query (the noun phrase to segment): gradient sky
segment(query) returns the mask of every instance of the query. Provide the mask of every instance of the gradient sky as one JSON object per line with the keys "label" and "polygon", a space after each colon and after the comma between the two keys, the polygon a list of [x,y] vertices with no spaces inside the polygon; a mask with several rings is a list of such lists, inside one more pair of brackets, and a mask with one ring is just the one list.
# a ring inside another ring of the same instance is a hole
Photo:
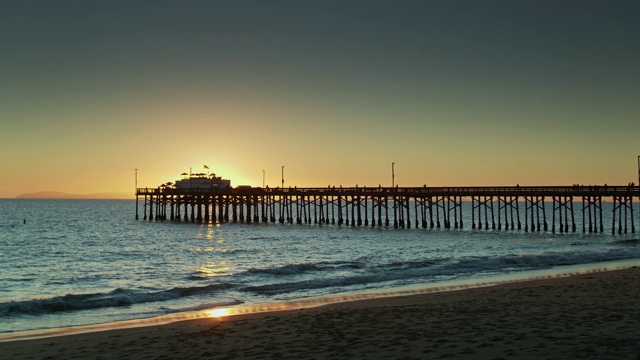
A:
{"label": "gradient sky", "polygon": [[201,171],[204,164],[236,185],[262,185],[262,170],[266,170],[266,185],[279,186],[283,164],[286,186],[374,186],[391,184],[391,162],[395,162],[396,183],[401,186],[618,184],[638,181],[637,158],[640,151],[640,1],[457,1],[294,0],[162,1],[18,1],[0,2],[0,198],[38,191],[85,193],[120,191],[134,193],[134,169],[138,167],[139,185],[152,187],[178,179],[181,172]]}

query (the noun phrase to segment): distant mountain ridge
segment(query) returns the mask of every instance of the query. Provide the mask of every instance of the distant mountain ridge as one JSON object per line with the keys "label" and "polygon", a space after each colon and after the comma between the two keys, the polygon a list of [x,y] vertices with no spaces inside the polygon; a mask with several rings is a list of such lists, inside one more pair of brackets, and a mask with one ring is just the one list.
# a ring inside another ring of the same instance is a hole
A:
{"label": "distant mountain ridge", "polygon": [[135,196],[129,193],[123,192],[108,192],[89,194],[75,194],[56,191],[43,191],[41,192],[26,193],[18,196],[15,198],[30,199],[131,199]]}

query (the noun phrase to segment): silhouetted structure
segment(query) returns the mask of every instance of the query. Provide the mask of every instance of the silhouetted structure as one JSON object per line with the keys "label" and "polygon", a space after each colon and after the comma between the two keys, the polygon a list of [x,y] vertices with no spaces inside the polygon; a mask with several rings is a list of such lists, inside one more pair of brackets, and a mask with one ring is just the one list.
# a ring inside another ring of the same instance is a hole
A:
{"label": "silhouetted structure", "polygon": [[[582,232],[604,233],[602,198],[609,199],[613,204],[612,233],[627,233],[629,227],[634,234],[633,198],[640,195],[638,186],[632,184],[625,186],[545,186],[479,187],[372,187],[280,188],[257,188],[248,186],[216,188],[179,188],[165,184],[157,188],[138,188],[135,197],[144,196],[144,219],[201,222],[281,223],[314,224],[331,224],[357,226],[392,226],[396,228],[409,228],[413,227],[454,229],[463,228],[463,199],[471,204],[471,228],[479,229],[542,231],[576,232],[576,209],[582,217]],[[551,224],[548,223],[547,211],[551,212]],[[575,199],[581,202],[575,205]]]}

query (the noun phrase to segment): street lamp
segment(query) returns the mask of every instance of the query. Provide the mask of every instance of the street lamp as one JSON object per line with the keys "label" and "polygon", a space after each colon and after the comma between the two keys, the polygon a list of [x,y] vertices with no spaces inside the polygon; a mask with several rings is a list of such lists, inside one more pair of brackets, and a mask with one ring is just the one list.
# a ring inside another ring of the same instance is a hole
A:
{"label": "street lamp", "polygon": [[392,162],[392,187],[395,187],[395,177],[394,168],[395,162]]}
{"label": "street lamp", "polygon": [[281,169],[282,173],[282,177],[281,178],[282,188],[284,188],[284,166],[282,166]]}
{"label": "street lamp", "polygon": [[265,186],[265,170],[262,170],[263,175],[262,188],[266,187]]}
{"label": "street lamp", "polygon": [[137,183],[138,183],[137,178],[137,174],[138,170],[136,167],[135,172],[135,186],[136,204],[136,220],[139,220],[138,206],[138,202]]}

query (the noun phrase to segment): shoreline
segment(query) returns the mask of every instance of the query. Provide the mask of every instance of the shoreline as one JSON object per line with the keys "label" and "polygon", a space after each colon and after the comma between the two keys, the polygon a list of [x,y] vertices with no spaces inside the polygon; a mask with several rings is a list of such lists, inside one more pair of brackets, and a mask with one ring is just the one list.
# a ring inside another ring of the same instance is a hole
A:
{"label": "shoreline", "polygon": [[3,359],[86,358],[155,358],[165,356],[192,359],[215,355],[221,358],[253,358],[260,354],[267,358],[306,358],[365,357],[372,354],[394,358],[517,358],[564,358],[635,359],[640,349],[640,310],[635,306],[640,289],[640,267],[631,267],[626,269],[595,272],[461,289],[454,291],[399,295],[333,303],[293,310],[245,313],[240,315],[189,319],[167,323],[90,332],[27,340],[1,341],[0,348]]}
{"label": "shoreline", "polygon": [[223,316],[228,317],[244,316],[254,314],[267,314],[271,313],[329,306],[337,304],[407,296],[428,295],[496,286],[556,279],[586,274],[614,271],[640,267],[640,258],[594,263],[569,265],[540,270],[533,270],[480,278],[475,278],[431,284],[430,285],[420,284],[388,289],[373,289],[354,292],[339,293],[329,296],[259,304],[245,304],[201,310],[175,313],[153,317],[57,328],[52,328],[0,333],[0,344],[12,341],[21,341],[117,330],[122,330],[152,326],[173,324],[179,322]]}

